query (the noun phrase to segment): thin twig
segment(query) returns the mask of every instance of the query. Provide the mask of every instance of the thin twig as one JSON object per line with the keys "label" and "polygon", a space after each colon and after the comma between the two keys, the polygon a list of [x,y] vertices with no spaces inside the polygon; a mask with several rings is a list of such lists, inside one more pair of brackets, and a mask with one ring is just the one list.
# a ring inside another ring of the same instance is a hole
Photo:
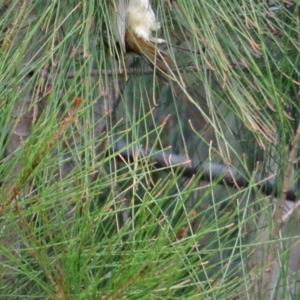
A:
{"label": "thin twig", "polygon": [[[117,70],[107,70],[101,71],[95,70],[91,70],[88,75],[91,77],[102,75],[106,76],[121,75],[138,75],[136,74],[142,75],[146,75],[153,74],[153,69],[148,68],[142,69],[134,68],[130,68],[130,70],[126,70],[126,72]],[[183,72],[190,73],[202,71],[196,66],[186,66],[188,67],[171,68],[169,69],[173,72],[179,72],[177,71]],[[80,73],[71,71],[67,73],[66,77],[69,79],[75,78]]]}
{"label": "thin twig", "polygon": [[268,252],[267,259],[266,273],[263,277],[264,281],[263,286],[266,296],[265,300],[268,299],[268,292],[273,288],[269,286],[272,278],[275,271],[273,267],[274,267],[274,262],[276,262],[276,248],[281,229],[283,222],[283,213],[284,203],[287,197],[287,194],[291,185],[293,173],[294,165],[297,159],[297,154],[299,149],[300,139],[300,122],[299,122],[297,130],[291,144],[291,149],[289,153],[283,180],[282,191],[278,196],[279,198],[274,212],[273,217],[275,224],[274,228],[271,233],[270,237],[273,242],[271,244]]}

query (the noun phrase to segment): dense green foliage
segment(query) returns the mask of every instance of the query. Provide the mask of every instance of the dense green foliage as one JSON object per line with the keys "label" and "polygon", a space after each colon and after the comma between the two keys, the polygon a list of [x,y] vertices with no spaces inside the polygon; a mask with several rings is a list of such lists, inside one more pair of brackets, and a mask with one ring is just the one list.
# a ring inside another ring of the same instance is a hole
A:
{"label": "dense green foliage", "polygon": [[[0,135],[1,173],[0,232],[0,299],[252,299],[288,299],[293,296],[297,298],[298,258],[292,255],[298,236],[298,212],[293,209],[282,211],[286,191],[299,182],[299,85],[300,36],[299,5],[291,1],[290,5],[275,1],[268,6],[268,1],[224,0],[199,1],[195,0],[151,1],[153,8],[163,27],[158,34],[169,42],[163,49],[176,61],[175,80],[167,84],[157,79],[142,58],[123,53],[114,38],[114,0],[64,1],[34,1],[0,1]],[[197,168],[201,162],[212,162],[231,167],[249,183],[245,188],[232,180],[233,184],[225,184],[220,177],[203,178],[201,171],[193,175],[183,174],[184,164],[170,165],[171,158],[167,153],[189,160]],[[280,205],[275,206],[275,198],[260,191],[260,187],[267,179],[274,180],[273,191]],[[127,146],[122,150],[115,147],[119,140]],[[153,157],[164,154],[161,165]],[[126,150],[132,154],[131,159],[122,154]],[[279,225],[283,213],[285,223]]]}

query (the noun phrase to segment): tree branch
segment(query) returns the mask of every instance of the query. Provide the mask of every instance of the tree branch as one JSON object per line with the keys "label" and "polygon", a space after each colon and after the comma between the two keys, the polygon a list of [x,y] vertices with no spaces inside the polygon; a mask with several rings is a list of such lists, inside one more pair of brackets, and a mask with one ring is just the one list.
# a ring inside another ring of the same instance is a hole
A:
{"label": "tree branch", "polygon": [[[128,144],[123,139],[116,142],[112,141],[111,145],[114,151],[117,152],[119,157],[131,161],[131,162],[137,159],[153,159],[155,168],[159,169],[168,170],[172,169],[172,170],[181,174],[181,176],[190,177],[197,175],[201,180],[209,182],[216,180],[220,184],[229,186],[238,189],[245,188],[254,182],[261,192],[267,196],[273,195],[274,197],[278,197],[281,195],[278,191],[275,177],[265,179],[258,173],[251,178],[245,174],[234,168],[223,164],[210,162],[203,162],[194,160],[190,160],[180,155],[177,155],[168,150],[155,151],[152,149],[144,149],[139,146],[133,146]],[[296,189],[293,187],[285,191],[285,200],[296,202]]]}

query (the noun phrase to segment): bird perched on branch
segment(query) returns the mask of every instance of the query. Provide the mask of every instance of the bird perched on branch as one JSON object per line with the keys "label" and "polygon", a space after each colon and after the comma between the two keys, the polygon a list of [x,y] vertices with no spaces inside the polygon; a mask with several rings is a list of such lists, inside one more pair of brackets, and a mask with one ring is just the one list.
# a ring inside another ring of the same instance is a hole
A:
{"label": "bird perched on branch", "polygon": [[156,21],[155,15],[150,4],[149,0],[129,0],[126,12],[126,26],[125,39],[126,51],[141,55],[148,63],[153,68],[158,72],[156,73],[166,80],[171,78],[171,69],[174,69],[175,65],[171,57],[162,50],[158,49],[157,44],[162,44],[167,42],[163,39],[154,37],[152,34],[153,31],[156,32],[161,28],[160,23]]}

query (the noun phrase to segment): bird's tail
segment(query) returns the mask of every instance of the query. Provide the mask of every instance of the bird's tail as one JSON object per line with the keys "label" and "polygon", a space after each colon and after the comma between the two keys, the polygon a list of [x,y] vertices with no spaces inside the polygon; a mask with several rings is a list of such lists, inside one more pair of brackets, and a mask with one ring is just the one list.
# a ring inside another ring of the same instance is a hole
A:
{"label": "bird's tail", "polygon": [[175,64],[171,57],[165,52],[159,49],[155,43],[151,41],[146,41],[142,39],[137,37],[135,34],[128,30],[126,30],[125,37],[126,51],[135,53],[142,56],[152,68],[156,71],[158,76],[167,81],[175,79],[173,71],[175,70]]}

